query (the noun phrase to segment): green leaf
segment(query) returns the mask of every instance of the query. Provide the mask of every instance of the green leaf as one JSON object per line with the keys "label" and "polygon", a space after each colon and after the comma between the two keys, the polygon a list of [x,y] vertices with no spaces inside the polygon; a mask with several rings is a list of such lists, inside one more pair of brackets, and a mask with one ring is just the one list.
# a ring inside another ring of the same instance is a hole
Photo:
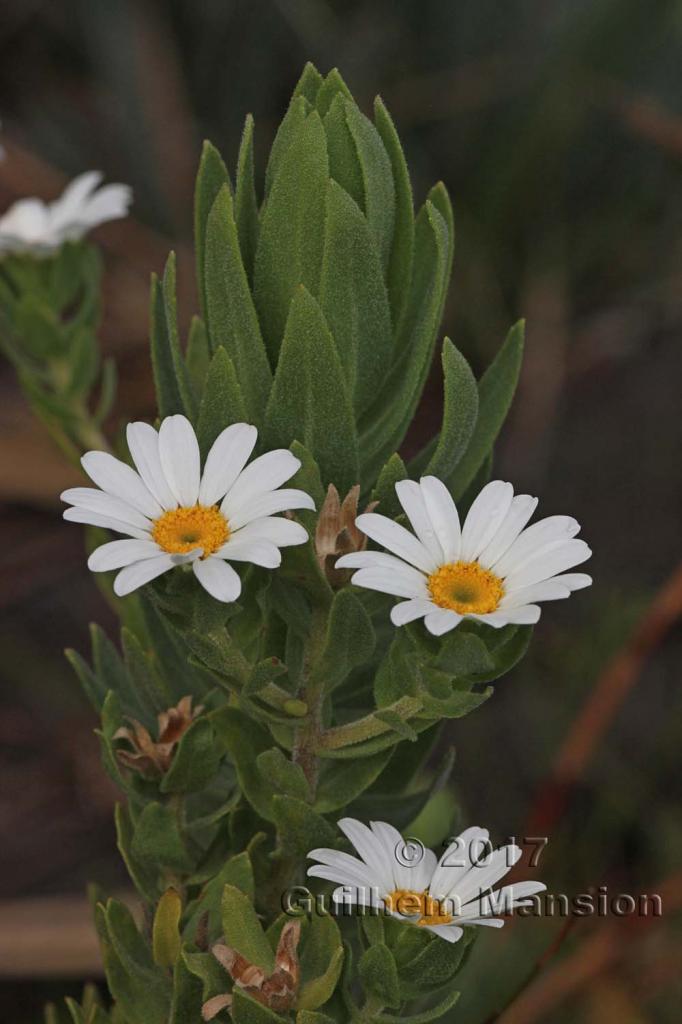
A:
{"label": "green leaf", "polygon": [[352,198],[360,209],[364,210],[365,195],[363,179],[356,146],[347,123],[346,114],[346,98],[341,94],[337,94],[323,120],[327,141],[330,177]]}
{"label": "green leaf", "polygon": [[363,458],[363,472],[369,480],[374,479],[387,458],[398,448],[412,419],[427,378],[440,319],[443,289],[447,270],[448,235],[446,223],[433,205],[427,201],[416,221],[414,268],[407,306],[400,333],[396,361],[376,404],[376,413],[367,416],[361,425],[360,448]]}
{"label": "green leaf", "polygon": [[246,403],[233,362],[223,347],[219,347],[213,357],[209,366],[199,411],[197,435],[204,459],[213,443],[222,430],[233,423],[248,421]]}
{"label": "green leaf", "polygon": [[455,677],[463,677],[490,672],[494,667],[494,662],[481,636],[459,629],[452,632],[444,641],[434,661],[435,668]]}
{"label": "green leaf", "polygon": [[475,378],[467,362],[447,337],[443,343],[442,360],[444,379],[444,407],[442,427],[435,450],[426,469],[426,473],[444,480],[448,478],[466,450],[475,429],[478,413],[478,392]]}
{"label": "green leaf", "polygon": [[290,796],[275,794],[272,799],[273,815],[278,829],[282,850],[288,855],[303,857],[310,850],[321,845],[332,846],[337,842],[338,836],[335,830],[322,816],[312,809],[308,803]]}
{"label": "green leaf", "polygon": [[347,491],[358,481],[357,446],[354,417],[338,355],[324,317],[316,301],[302,285],[294,295],[275,378],[266,413],[265,444],[272,447],[289,445],[295,440],[301,441],[309,450],[319,466],[323,485],[334,481],[341,494]]}
{"label": "green leaf", "polygon": [[153,903],[158,895],[157,874],[153,866],[143,865],[138,862],[131,849],[134,835],[134,828],[129,810],[126,805],[116,804],[114,817],[116,826],[117,846],[131,878],[137,889],[148,903]]}
{"label": "green leaf", "polygon": [[196,396],[202,395],[211,356],[206,328],[203,320],[197,316],[193,316],[191,321],[186,352],[186,362],[188,373]]}
{"label": "green leaf", "polygon": [[337,985],[343,964],[344,954],[340,931],[333,916],[314,914],[302,934],[300,959],[301,967],[301,986],[297,1006],[299,1010],[315,1010],[328,1001]]}
{"label": "green leaf", "polygon": [[326,232],[320,289],[320,303],[336,345],[357,413],[361,413],[373,403],[390,367],[393,345],[389,304],[380,261],[367,221],[352,198],[333,179],[328,185],[326,215]]}
{"label": "green leaf", "polygon": [[333,1019],[325,1014],[319,1013],[315,1011],[301,1010],[296,1014],[296,1024],[334,1024]]}
{"label": "green leaf", "polygon": [[325,116],[331,107],[336,97],[340,96],[354,103],[353,97],[337,68],[333,68],[328,74],[319,88],[316,97],[316,107],[318,112],[321,117]]}
{"label": "green leaf", "polygon": [[361,795],[379,777],[394,752],[389,748],[370,756],[352,761],[326,762],[323,766],[316,794],[315,809],[324,814],[339,810]]}
{"label": "green leaf", "polygon": [[418,735],[409,723],[396,713],[389,709],[383,709],[376,712],[374,717],[380,721],[390,726],[391,729],[403,738],[413,742],[417,741]]}
{"label": "green leaf", "polygon": [[150,308],[151,336],[150,340],[152,365],[158,411],[161,418],[180,413],[187,414],[176,374],[167,323],[163,290],[156,274],[152,274]]}
{"label": "green leaf", "polygon": [[231,195],[226,186],[219,193],[208,216],[206,232],[205,267],[205,286],[207,309],[207,325],[211,346],[214,353],[222,344],[234,363],[250,421],[260,424],[272,381],[268,360],[240,251]]}
{"label": "green leaf", "polygon": [[255,898],[255,883],[253,870],[249,854],[245,851],[229,859],[203,888],[195,904],[191,907],[183,933],[185,940],[195,941],[197,927],[201,919],[207,915],[206,932],[211,941],[215,940],[222,930],[221,919],[222,910],[221,906],[224,887],[228,884],[242,892],[253,902]]}
{"label": "green leaf", "polygon": [[524,341],[524,321],[519,321],[509,332],[504,344],[479,382],[479,406],[478,419],[469,446],[447,482],[456,497],[461,496],[490,452],[508,413],[517,384],[522,361]]}
{"label": "green leaf", "polygon": [[231,1015],[234,1024],[286,1024],[286,1019],[267,1007],[256,1001],[236,987],[233,993],[233,1001]]}
{"label": "green leaf", "polygon": [[147,869],[160,866],[182,873],[191,871],[193,864],[179,829],[177,818],[170,807],[156,802],[147,803],[136,823],[131,846],[132,855]]}
{"label": "green leaf", "polygon": [[186,415],[194,422],[196,416],[196,401],[186,364],[180,345],[177,320],[176,275],[176,258],[175,253],[171,252],[168,257],[164,271],[162,283],[162,290],[166,329],[166,336],[179,392]]}
{"label": "green leaf", "polygon": [[106,683],[94,673],[82,656],[72,649],[66,649],[65,654],[67,659],[73,668],[88,699],[96,712],[100,712],[108,690]]}
{"label": "green leaf", "polygon": [[303,801],[308,801],[310,797],[310,787],[301,766],[289,760],[279,748],[273,748],[259,754],[256,760],[258,768],[264,780],[268,782],[278,790],[280,794],[291,796]]}
{"label": "green leaf", "polygon": [[190,969],[183,957],[179,957],[175,962],[173,980],[173,993],[169,1024],[197,1024],[197,1007],[202,1003],[203,984]]}
{"label": "green leaf", "polygon": [[165,793],[178,793],[195,792],[205,788],[216,773],[219,766],[221,748],[217,742],[209,717],[198,717],[190,726],[181,738],[168,771],[161,782],[161,791]]}
{"label": "green leaf", "polygon": [[137,636],[129,628],[124,626],[121,632],[121,639],[124,661],[129,678],[136,692],[140,703],[151,717],[155,716],[160,712],[165,711],[172,704],[172,696],[154,667],[151,655],[144,650]]}
{"label": "green leaf", "polygon": [[374,107],[375,124],[390,160],[394,182],[396,201],[394,234],[387,274],[388,290],[392,313],[393,324],[396,329],[400,323],[407,298],[412,270],[414,235],[414,216],[412,192],[409,174],[401,145],[392,120],[381,99],[377,96]]}
{"label": "green leaf", "polygon": [[451,278],[454,253],[455,233],[454,216],[449,196],[445,186],[441,180],[428,193],[427,200],[431,202],[441,215],[447,226],[448,244],[446,267],[441,303],[441,310],[439,320],[442,316]]}
{"label": "green leaf", "polygon": [[342,682],[352,670],[370,659],[374,650],[376,639],[371,620],[360,598],[349,589],[342,589],[335,594],[330,611],[326,635],[319,662],[313,668],[313,677],[323,679],[325,688],[330,690]]}
{"label": "green leaf", "polygon": [[196,272],[202,318],[207,324],[207,308],[204,275],[206,228],[208,217],[219,192],[224,186],[231,187],[228,172],[220,155],[214,146],[209,141],[204,141],[196,182],[194,204],[194,235],[196,258]]}
{"label": "green leaf", "polygon": [[170,982],[162,970],[154,965],[150,951],[137,928],[131,914],[123,904],[115,900],[109,900],[105,908],[100,906],[98,933],[103,941],[103,957],[110,989],[115,999],[120,1002],[127,1019],[133,1024],[166,1024],[170,1003]]}
{"label": "green leaf", "polygon": [[378,511],[383,515],[392,518],[396,518],[404,512],[398,500],[395,488],[396,483],[407,478],[408,474],[403,459],[395,452],[386,463],[380,473],[375,487],[371,496],[372,500],[377,502],[379,507]]}
{"label": "green leaf", "polygon": [[382,1014],[376,1018],[377,1024],[425,1024],[442,1019],[446,1012],[452,1008],[458,1000],[460,995],[459,991],[448,993],[435,1007],[420,1013],[412,1015],[402,1013],[399,1017],[386,1014]]}
{"label": "green leaf", "polygon": [[362,955],[358,964],[358,972],[364,988],[368,994],[374,996],[383,1004],[396,1009],[401,1003],[400,986],[397,966],[392,953],[386,945],[379,943],[369,947]]}
{"label": "green leaf", "polygon": [[325,133],[319,117],[314,111],[297,129],[287,150],[283,156],[262,216],[254,273],[254,296],[271,361],[276,363],[292,298],[297,287],[302,284],[313,294],[317,294],[324,241],[325,204],[328,178],[328,164]]}
{"label": "green leaf", "polygon": [[307,62],[299,80],[294,90],[292,99],[296,99],[300,96],[304,96],[311,104],[315,104],[318,93],[323,81],[322,76],[311,62]]}
{"label": "green leaf", "polygon": [[232,885],[224,885],[222,897],[222,920],[225,942],[253,964],[257,966],[268,976],[274,972],[275,964],[274,953],[259,922],[256,912],[249,897]]}
{"label": "green leaf", "polygon": [[459,942],[452,944],[443,941],[434,936],[415,957],[406,962],[401,962],[399,970],[401,991],[403,1000],[432,992],[450,981],[458,971],[469,945],[469,940],[465,935]]}
{"label": "green leaf", "polygon": [[240,786],[246,797],[260,816],[270,821],[274,820],[272,787],[263,779],[256,762],[257,755],[272,748],[272,742],[268,733],[259,725],[238,709],[225,707],[214,713],[211,718],[216,731],[225,744],[236,770]]}
{"label": "green leaf", "polygon": [[159,900],[154,917],[152,931],[152,945],[154,962],[160,967],[173,967],[179,955],[181,944],[179,925],[182,912],[182,900],[177,890],[171,887],[166,890]]}
{"label": "green leaf", "polygon": [[294,94],[286,114],[279,126],[272,145],[265,175],[265,196],[268,197],[283,160],[290,146],[298,131],[312,110],[311,103],[302,95],[297,96]]}
{"label": "green leaf", "polygon": [[253,117],[249,114],[246,119],[239,151],[236,180],[235,207],[235,218],[243,262],[248,279],[252,281],[255,255],[259,229],[259,211],[255,187],[253,145],[254,123]]}
{"label": "green leaf", "polygon": [[348,102],[346,106],[346,115],[348,126],[356,146],[361,169],[364,191],[364,209],[383,267],[387,266],[390,256],[394,230],[395,214],[395,191],[392,168],[389,158],[380,136],[373,124],[359,109],[354,103]]}

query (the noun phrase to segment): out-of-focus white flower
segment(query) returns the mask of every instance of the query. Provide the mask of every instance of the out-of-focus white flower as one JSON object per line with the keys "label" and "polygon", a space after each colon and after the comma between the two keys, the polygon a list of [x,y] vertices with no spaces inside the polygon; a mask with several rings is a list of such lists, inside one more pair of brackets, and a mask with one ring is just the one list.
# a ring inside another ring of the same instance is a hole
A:
{"label": "out-of-focus white flower", "polygon": [[27,198],[16,201],[0,219],[0,255],[8,253],[30,253],[37,256],[53,253],[66,241],[80,239],[91,229],[102,223],[126,216],[132,200],[132,192],[129,186],[122,184],[109,184],[98,188],[103,176],[100,171],[89,171],[75,178],[56,201],[47,203],[37,198]]}
{"label": "out-of-focus white flower", "polygon": [[104,544],[92,553],[87,564],[93,572],[120,570],[114,581],[114,592],[122,597],[179,565],[190,564],[199,583],[218,601],[235,602],[241,591],[240,577],[228,562],[247,562],[267,568],[277,568],[281,561],[280,548],[307,542],[308,534],[301,524],[276,514],[293,509],[314,509],[314,500],[304,491],[280,487],[300,469],[300,461],[286,449],[267,452],[246,465],[256,444],[257,428],[242,422],[229,426],[218,436],[207,455],[202,472],[199,446],[192,424],[181,414],[164,418],[158,431],[144,422],[129,423],[127,433],[128,446],[138,472],[106,452],[90,451],[82,457],[82,467],[99,488],[70,488],[61,495],[62,500],[74,506],[64,511],[64,519],[106,528],[130,537]]}
{"label": "out-of-focus white flower", "polygon": [[440,858],[413,840],[405,840],[393,826],[384,822],[371,822],[369,827],[354,818],[344,818],[337,823],[357,851],[358,858],[337,850],[322,848],[313,850],[307,855],[319,862],[308,869],[308,875],[339,883],[331,897],[337,904],[362,906],[384,911],[408,923],[428,930],[449,942],[456,942],[462,937],[464,926],[503,927],[503,916],[515,908],[533,904],[530,898],[547,889],[543,882],[521,881],[490,891],[511,869],[521,856],[521,849],[513,844],[491,850],[488,830],[477,827],[467,829],[451,843]]}
{"label": "out-of-focus white flower", "polygon": [[439,636],[458,626],[464,618],[473,618],[496,628],[511,624],[534,624],[540,617],[539,603],[568,597],[571,592],[592,584],[589,574],[565,572],[588,559],[592,552],[584,541],[575,539],[581,527],[574,518],[559,515],[545,518],[524,529],[537,507],[537,499],[527,495],[514,495],[512,484],[496,480],[485,486],[474,501],[462,526],[455,503],[445,485],[435,477],[425,476],[418,483],[406,480],[396,484],[397,496],[415,533],[377,513],[358,515],[355,526],[388,551],[360,551],[343,555],[336,563],[336,569],[356,569],[351,581],[356,585],[407,599],[395,605],[390,616],[396,627],[423,617],[428,631]]}

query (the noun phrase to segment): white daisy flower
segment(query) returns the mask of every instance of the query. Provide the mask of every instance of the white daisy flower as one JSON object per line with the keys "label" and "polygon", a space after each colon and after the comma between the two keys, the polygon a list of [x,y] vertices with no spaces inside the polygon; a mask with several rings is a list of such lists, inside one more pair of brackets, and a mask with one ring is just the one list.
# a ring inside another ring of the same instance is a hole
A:
{"label": "white daisy flower", "polygon": [[83,468],[99,489],[83,487],[67,489],[60,497],[72,506],[63,513],[66,520],[107,528],[132,538],[105,543],[92,553],[87,564],[93,572],[121,569],[114,581],[114,592],[122,597],[176,566],[190,563],[197,580],[215,599],[230,603],[238,598],[242,582],[228,561],[247,562],[274,569],[282,562],[279,548],[304,543],[309,535],[300,524],[275,514],[291,509],[314,509],[313,499],[302,490],[280,488],[300,468],[300,461],[286,449],[271,451],[247,463],[257,441],[257,428],[242,422],[229,426],[217,437],[206,458],[202,473],[199,447],[193,427],[183,415],[164,418],[158,432],[144,421],[127,425],[128,446],[137,471],[108,453],[93,450],[82,457]]}
{"label": "white daisy flower", "polygon": [[122,184],[110,184],[97,188],[103,177],[100,171],[91,171],[76,177],[57,200],[47,203],[37,198],[27,198],[16,201],[0,219],[0,253],[30,253],[37,256],[52,254],[66,241],[80,239],[91,229],[105,222],[126,216],[132,199],[131,188]]}
{"label": "white daisy flower", "polygon": [[358,857],[327,848],[312,850],[307,856],[320,862],[308,868],[308,875],[339,883],[331,897],[337,905],[371,907],[428,930],[450,942],[455,942],[462,937],[464,927],[478,925],[502,928],[505,921],[501,918],[515,908],[533,904],[532,897],[546,889],[545,884],[534,881],[523,881],[505,886],[493,892],[491,888],[506,875],[521,856],[521,849],[513,844],[492,851],[487,830],[477,827],[468,828],[450,844],[441,857],[411,840],[406,841],[394,827],[384,822],[371,822],[369,827],[351,817],[337,823],[357,851]]}
{"label": "white daisy flower", "polygon": [[406,599],[393,607],[390,618],[397,627],[422,617],[429,632],[438,636],[456,627],[466,617],[500,628],[508,624],[533,624],[541,617],[538,602],[563,598],[593,582],[588,574],[565,572],[592,556],[587,543],[575,538],[581,528],[576,520],[567,516],[550,516],[524,529],[535,510],[538,500],[528,495],[514,495],[512,484],[497,480],[485,486],[473,503],[462,527],[453,499],[443,482],[429,475],[417,482],[405,480],[395,484],[398,497],[415,533],[377,513],[362,514],[355,520],[359,529],[390,552],[362,551],[341,556],[335,567],[357,569],[352,578],[353,584]]}

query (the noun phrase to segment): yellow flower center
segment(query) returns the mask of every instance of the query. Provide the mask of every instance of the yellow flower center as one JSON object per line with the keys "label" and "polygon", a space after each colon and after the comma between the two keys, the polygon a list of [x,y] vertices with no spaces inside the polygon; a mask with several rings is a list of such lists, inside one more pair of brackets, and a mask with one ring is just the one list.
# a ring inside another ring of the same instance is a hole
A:
{"label": "yellow flower center", "polygon": [[401,889],[393,891],[384,899],[389,910],[407,917],[419,916],[417,926],[433,926],[450,924],[453,920],[452,914],[447,913],[441,902],[427,893]]}
{"label": "yellow flower center", "polygon": [[503,580],[490,571],[485,569],[476,562],[465,562],[459,561],[441,566],[428,577],[428,586],[434,603],[441,607],[452,610],[460,614],[486,614],[496,610],[504,594]]}
{"label": "yellow flower center", "polygon": [[152,535],[155,542],[165,551],[176,554],[185,554],[199,547],[203,548],[203,558],[214,553],[228,540],[230,533],[229,527],[226,519],[217,506],[208,506],[196,505],[191,507],[181,507],[167,511],[154,521]]}

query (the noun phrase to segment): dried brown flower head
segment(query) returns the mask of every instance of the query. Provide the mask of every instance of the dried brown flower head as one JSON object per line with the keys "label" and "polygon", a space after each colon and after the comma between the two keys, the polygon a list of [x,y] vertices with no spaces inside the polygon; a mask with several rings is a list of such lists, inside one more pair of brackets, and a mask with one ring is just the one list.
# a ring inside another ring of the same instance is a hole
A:
{"label": "dried brown flower head", "polygon": [[[277,1012],[286,1012],[294,1007],[299,984],[299,964],[297,952],[301,926],[299,920],[286,922],[281,933],[276,951],[274,972],[268,976],[229,946],[219,943],[212,947],[212,953],[233,979],[234,988],[239,988],[256,1001]],[[205,1021],[212,1020],[221,1010],[232,1007],[232,994],[226,993],[210,998],[202,1007],[202,1016]]]}
{"label": "dried brown flower head", "polygon": [[130,719],[130,728],[122,727],[114,734],[114,739],[125,739],[132,749],[117,749],[117,756],[123,765],[145,776],[152,777],[164,774],[168,771],[177,744],[194,720],[204,710],[201,705],[192,710],[192,696],[186,696],[181,699],[177,705],[158,714],[158,739],[154,742],[149,732],[138,720]]}
{"label": "dried brown flower head", "polygon": [[[320,514],[315,535],[315,551],[319,565],[333,587],[343,586],[348,576],[348,570],[336,570],[334,566],[335,560],[343,554],[364,550],[367,544],[367,537],[356,527],[355,522],[358,512],[358,504],[360,493],[360,485],[355,485],[341,502],[336,487],[330,483]],[[378,503],[373,501],[366,507],[365,512],[372,511]]]}

